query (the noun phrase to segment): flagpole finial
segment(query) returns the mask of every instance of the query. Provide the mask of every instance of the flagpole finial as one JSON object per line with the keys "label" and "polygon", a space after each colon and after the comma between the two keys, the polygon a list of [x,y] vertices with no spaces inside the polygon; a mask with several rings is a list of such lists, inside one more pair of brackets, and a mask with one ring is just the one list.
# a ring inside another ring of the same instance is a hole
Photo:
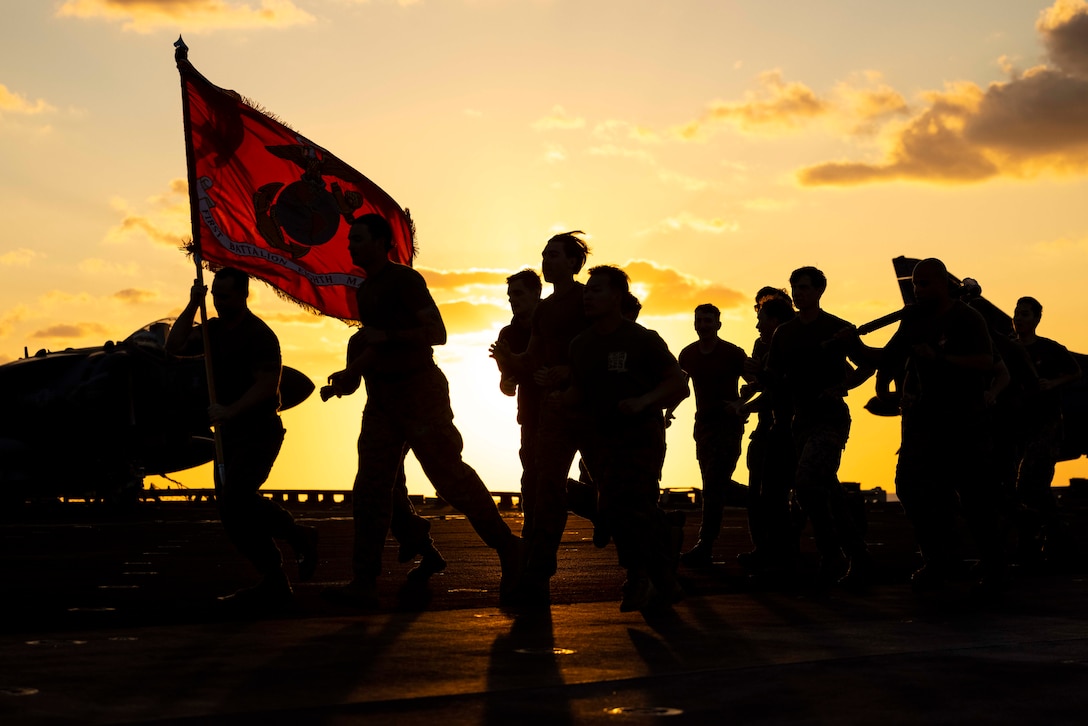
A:
{"label": "flagpole finial", "polygon": [[181,35],[180,34],[178,40],[174,42],[175,52],[175,60],[178,62],[188,60],[187,56],[189,48],[185,43]]}

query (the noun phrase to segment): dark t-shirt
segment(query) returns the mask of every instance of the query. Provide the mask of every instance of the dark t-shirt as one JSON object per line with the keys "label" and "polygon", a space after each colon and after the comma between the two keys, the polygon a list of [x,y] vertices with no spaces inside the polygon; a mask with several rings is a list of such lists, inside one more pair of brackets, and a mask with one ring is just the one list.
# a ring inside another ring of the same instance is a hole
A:
{"label": "dark t-shirt", "polygon": [[[279,342],[274,332],[252,312],[247,311],[239,324],[227,331],[220,318],[212,318],[207,322],[217,402],[223,405],[229,405],[239,400],[254,385],[258,373],[264,371],[280,372],[282,363]],[[229,422],[231,427],[243,426],[245,421],[265,416],[276,416],[280,403],[278,393],[254,406]]]}
{"label": "dark t-shirt", "polygon": [[739,400],[738,381],[743,374],[746,355],[741,348],[729,342],[719,339],[709,353],[702,353],[699,341],[686,346],[679,355],[679,366],[689,375],[694,388],[697,419],[716,419],[727,415],[727,403]]}
{"label": "dark t-shirt", "polygon": [[[1040,380],[1050,380],[1076,372],[1079,368],[1077,362],[1065,347],[1053,340],[1037,336],[1031,344],[1021,343]],[[1050,419],[1060,416],[1061,406],[1060,399],[1060,387],[1046,391],[1038,391],[1034,402],[1037,415]]]}
{"label": "dark t-shirt", "polygon": [[[365,279],[356,292],[360,320],[364,326],[371,326],[387,333],[419,328],[418,311],[436,306],[423,278],[415,269],[395,263],[390,263],[376,274]],[[422,343],[398,340],[375,345],[377,355],[372,364],[363,375],[397,375],[419,371],[434,365],[432,347]]]}
{"label": "dark t-shirt", "polygon": [[811,323],[804,323],[799,316],[779,326],[772,339],[767,364],[770,381],[776,388],[781,387],[783,394],[792,402],[795,413],[849,415],[838,391],[844,388],[849,368],[845,353],[835,345],[825,345],[835,334],[851,325],[846,321],[822,310]]}
{"label": "dark t-shirt", "polygon": [[[983,396],[993,377],[993,371],[969,369],[950,364],[940,358],[947,356],[993,355],[993,349],[985,321],[979,313],[957,299],[948,311],[939,315],[931,315],[918,307],[904,318],[899,328],[885,347],[882,365],[892,371],[906,370],[904,393],[913,398],[913,406],[917,413],[965,414],[980,411],[983,405]],[[939,354],[935,361],[914,354],[913,346],[926,344]]]}
{"label": "dark t-shirt", "polygon": [[576,282],[569,289],[560,294],[553,294],[540,301],[533,314],[531,325],[532,335],[539,338],[543,357],[538,363],[545,367],[569,364],[570,342],[590,325],[585,315],[582,298],[584,287],[582,283]]}
{"label": "dark t-shirt", "polygon": [[[542,396],[542,390],[534,381],[531,373],[527,372],[521,375],[515,375],[517,384],[518,423],[523,425],[535,423],[539,417],[539,409]],[[506,343],[512,353],[521,354],[527,349],[531,333],[531,324],[523,324],[513,319],[510,324],[501,329],[497,341]]]}
{"label": "dark t-shirt", "polygon": [[583,395],[588,410],[600,425],[619,428],[644,424],[649,421],[663,422],[662,410],[655,408],[648,408],[633,416],[620,413],[617,407],[620,401],[645,394],[657,387],[676,360],[658,334],[632,321],[624,320],[616,330],[606,335],[601,335],[588,328],[570,343],[570,360],[574,382]]}

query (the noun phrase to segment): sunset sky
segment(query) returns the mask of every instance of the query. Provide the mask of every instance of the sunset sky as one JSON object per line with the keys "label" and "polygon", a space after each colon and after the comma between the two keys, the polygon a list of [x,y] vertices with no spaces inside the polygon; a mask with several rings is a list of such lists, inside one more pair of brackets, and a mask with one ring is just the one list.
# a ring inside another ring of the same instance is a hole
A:
{"label": "sunset sky", "polygon": [[[193,65],[215,84],[239,91],[360,171],[413,212],[420,251],[418,261],[452,333],[435,357],[450,379],[454,409],[470,461],[493,491],[517,490],[519,471],[514,401],[503,396],[487,348],[508,318],[504,280],[513,270],[538,266],[544,241],[558,230],[585,229],[592,251],[589,263],[625,266],[644,305],[642,324],[659,331],[675,354],[693,338],[691,312],[702,301],[723,308],[723,337],[749,350],[755,335],[752,295],[762,285],[786,286],[791,269],[812,263],[827,272],[826,310],[859,324],[902,306],[890,260],[897,255],[942,257],[955,274],[979,279],[986,297],[1010,313],[1017,296],[1034,295],[1045,305],[1040,333],[1084,353],[1088,242],[1088,3],[1020,0],[760,2],[749,0],[58,0],[31,3],[4,0],[0,39],[0,364],[38,350],[102,344],[181,310],[194,270],[177,246],[190,236],[180,91],[172,44],[183,34]],[[350,488],[363,394],[323,404],[315,397],[283,415],[289,435],[268,487]],[[250,306],[279,333],[285,361],[319,383],[342,366],[349,327],[282,302],[257,284]],[[860,408],[872,391],[868,386],[850,396],[855,422],[840,478],[891,490],[899,421],[875,418]],[[671,430],[663,487],[698,486],[688,401]],[[1084,460],[1059,466],[1057,483],[1088,474]],[[176,476],[189,486],[211,486],[206,467]],[[433,491],[413,464],[410,490]]]}

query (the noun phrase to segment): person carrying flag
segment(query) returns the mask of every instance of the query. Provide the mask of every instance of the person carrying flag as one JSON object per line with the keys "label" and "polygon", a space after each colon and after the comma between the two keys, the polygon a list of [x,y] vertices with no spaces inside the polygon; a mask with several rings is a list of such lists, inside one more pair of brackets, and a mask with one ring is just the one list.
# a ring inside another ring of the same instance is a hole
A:
{"label": "person carrying flag", "polygon": [[287,540],[297,556],[300,581],[312,579],[317,563],[317,529],[296,524],[291,514],[271,500],[260,495],[259,488],[267,479],[283,442],[285,431],[278,416],[281,358],[279,342],[274,332],[248,308],[249,276],[236,268],[226,267],[216,271],[211,290],[218,317],[206,321],[210,351],[203,350],[203,332],[193,321],[206,296],[207,287],[198,281],[192,286],[189,302],[176,319],[166,339],[166,352],[176,355],[209,354],[215,383],[215,401],[207,411],[222,440],[223,459],[215,468],[216,499],[224,529],[235,547],[251,562],[263,578],[256,586],[245,588],[220,599],[228,604],[257,609],[277,609],[291,605],[292,592],[275,539]]}

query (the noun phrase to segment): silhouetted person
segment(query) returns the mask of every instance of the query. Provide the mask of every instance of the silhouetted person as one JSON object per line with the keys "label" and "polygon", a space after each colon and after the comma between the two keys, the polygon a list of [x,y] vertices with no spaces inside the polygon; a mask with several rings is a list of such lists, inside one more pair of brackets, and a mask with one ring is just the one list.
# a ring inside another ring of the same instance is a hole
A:
{"label": "silhouetted person", "polygon": [[791,428],[792,406],[783,389],[764,386],[766,363],[773,335],[779,326],[793,319],[796,315],[789,297],[783,294],[764,298],[756,304],[759,336],[753,347],[753,353],[746,370],[756,380],[742,388],[743,396],[734,404],[742,417],[757,412],[757,424],[750,437],[747,453],[748,477],[748,517],[750,534],[754,550],[737,555],[739,563],[749,574],[786,573],[795,565],[799,552],[799,528],[794,524],[790,503],[793,490],[796,461]]}
{"label": "silhouetted person", "polygon": [[[961,509],[972,530],[982,557],[978,573],[983,584],[991,587],[1002,576],[1004,557],[1000,540],[999,497],[985,461],[989,448],[986,421],[987,392],[994,373],[994,358],[988,329],[982,316],[952,294],[950,277],[942,261],[931,258],[918,262],[911,276],[918,305],[912,307],[887,345],[881,350],[858,346],[859,354],[866,350],[884,374],[903,382],[898,395],[902,413],[902,439],[896,472],[896,493],[912,523],[925,565],[912,575],[912,587],[919,592],[941,588],[948,578],[958,575],[960,559],[956,518]],[[895,395],[878,386],[878,396]]]}
{"label": "silhouetted person", "polygon": [[406,446],[411,449],[440,497],[465,514],[485,543],[499,553],[503,577],[501,597],[516,574],[520,557],[520,542],[503,520],[491,496],[476,472],[461,459],[463,441],[454,424],[446,379],[433,360],[432,346],[446,343],[445,325],[421,275],[412,268],[392,262],[388,256],[394,242],[389,222],[377,214],[367,214],[354,221],[349,232],[349,249],[353,262],[364,269],[367,277],[356,292],[365,349],[346,369],[329,376],[332,386],[348,385],[361,374],[367,390],[359,444],[360,465],[354,488],[354,522],[353,579],[349,584],[324,591],[330,600],[368,609],[377,606],[376,581],[382,570],[382,555],[392,516],[392,494]]}
{"label": "silhouetted person", "polygon": [[[262,578],[258,584],[221,599],[246,608],[279,608],[291,603],[292,592],[275,539],[287,540],[296,553],[300,580],[312,579],[317,563],[317,529],[296,524],[290,513],[258,492],[270,472],[281,447],[285,432],[279,417],[279,389],[282,361],[278,339],[272,330],[248,309],[249,278],[243,271],[228,267],[216,271],[211,288],[212,298],[218,316],[207,321],[216,402],[207,411],[222,441],[223,458],[215,467],[216,500],[225,531],[236,548],[252,563]],[[207,293],[207,287],[194,282],[188,303],[176,320],[166,340],[166,352],[178,355],[202,353],[203,338],[200,326],[194,326],[194,317]]]}
{"label": "silhouetted person", "polygon": [[[594,525],[593,542],[597,548],[605,548],[611,540],[611,535],[599,509],[597,487],[583,457],[578,458],[578,479],[568,478],[566,488],[568,511],[589,520]],[[621,315],[627,320],[636,321],[641,311],[642,305],[635,295],[628,292],[621,301]],[[665,426],[668,427],[673,418],[672,413],[681,401],[676,401],[666,412]],[[678,535],[682,541],[683,519],[683,512],[676,512],[680,517],[679,523],[673,525],[679,527]]]}
{"label": "silhouetted person", "polygon": [[[445,569],[447,564],[437,549],[429,533],[431,528],[430,522],[417,514],[408,494],[404,460],[409,450],[405,449],[397,472],[392,496],[393,502],[390,531],[399,544],[398,561],[402,563],[412,561],[417,555],[421,558],[419,564],[408,573],[410,578],[416,580],[430,576]],[[334,386],[330,375],[330,385],[322,387],[320,392],[322,400],[326,401],[333,396],[341,397],[353,394],[362,383],[361,375],[356,377],[339,376]],[[348,341],[345,365],[349,367],[362,354],[366,344],[364,331],[358,330]],[[362,462],[361,448],[362,440],[361,433],[358,444],[360,466]]]}
{"label": "silhouetted person", "polygon": [[743,349],[718,337],[721,327],[720,310],[712,304],[701,304],[694,309],[694,327],[699,339],[684,348],[679,355],[679,364],[694,386],[696,409],[693,433],[702,482],[702,519],[696,544],[680,558],[683,564],[694,567],[706,567],[711,564],[714,541],[720,533],[725,500],[740,453],[745,420],[731,404],[738,400],[738,383],[744,372],[746,355]]}
{"label": "silhouetted person", "polygon": [[844,396],[872,374],[871,368],[852,368],[840,346],[829,344],[838,331],[853,328],[848,322],[821,309],[820,300],[826,289],[826,276],[815,267],[802,267],[792,273],[790,279],[792,297],[799,312],[795,318],[779,326],[772,339],[767,368],[773,386],[780,387],[792,404],[791,426],[797,457],[795,486],[798,502],[810,521],[821,558],[820,573],[823,579],[834,579],[842,573],[844,553],[848,564],[843,584],[863,584],[871,575],[871,559],[863,537],[862,526],[850,512],[837,473],[850,432],[851,418]]}
{"label": "silhouetted person", "polygon": [[[1038,549],[1046,538],[1057,534],[1056,504],[1050,489],[1056,464],[1060,457],[1063,434],[1060,394],[1063,388],[1080,379],[1082,372],[1076,360],[1065,347],[1055,341],[1037,335],[1036,330],[1042,315],[1042,305],[1033,297],[1022,297],[1017,302],[1014,312],[1013,323],[1017,339],[1026,352],[1038,377],[1037,389],[1029,394],[1025,408],[1026,427],[1023,454],[1016,483],[1016,499],[1032,516],[1028,518],[1028,526],[1021,529],[1021,549],[1030,552],[1033,541]],[[1029,522],[1036,519],[1033,527]]]}
{"label": "silhouetted person", "polygon": [[628,571],[621,604],[622,612],[668,607],[678,595],[675,574],[678,553],[670,521],[658,506],[660,473],[665,450],[663,409],[685,395],[687,380],[659,335],[622,316],[622,299],[630,291],[627,274],[612,266],[593,267],[583,294],[586,315],[593,324],[570,343],[570,356],[573,384],[564,394],[565,405],[583,408],[590,420],[585,453],[587,463],[598,488],[598,504],[615,543],[620,564]]}
{"label": "silhouetted person", "polygon": [[1000,333],[991,328],[990,333],[997,369],[985,396],[990,408],[990,434],[992,443],[991,474],[1006,508],[1010,508],[1015,498],[1015,489],[1019,466],[1024,454],[1024,442],[1027,437],[1029,416],[1027,408],[1031,397],[1038,387],[1038,378],[1025,349],[1015,338]]}
{"label": "silhouetted person", "polygon": [[531,372],[543,395],[535,461],[537,475],[532,488],[523,492],[525,519],[522,532],[526,551],[525,568],[515,599],[523,606],[546,606],[550,601],[549,581],[556,570],[557,553],[567,518],[566,482],[585,426],[583,417],[548,402],[550,394],[563,392],[570,384],[569,348],[571,340],[588,326],[582,302],[583,285],[574,279],[585,263],[589,248],[576,231],[556,235],[549,239],[542,252],[542,271],[544,280],[553,286],[552,294],[540,302],[532,318],[532,331],[528,348],[524,354],[515,357],[506,346],[495,345],[492,352],[500,364],[522,372]]}
{"label": "silhouetted person", "polygon": [[[509,356],[504,360],[501,355],[495,358],[500,371],[500,390],[507,396],[517,396],[517,421],[520,426],[520,442],[519,455],[522,466],[521,486],[522,498],[522,509],[526,510],[524,499],[526,491],[531,491],[536,476],[535,459],[542,392],[541,388],[533,379],[532,371],[521,369],[510,363]],[[539,275],[531,269],[526,269],[507,277],[507,294],[512,316],[511,322],[501,329],[493,349],[497,346],[504,346],[512,355],[519,355],[527,351],[532,329],[532,317],[540,301],[542,286]]]}

